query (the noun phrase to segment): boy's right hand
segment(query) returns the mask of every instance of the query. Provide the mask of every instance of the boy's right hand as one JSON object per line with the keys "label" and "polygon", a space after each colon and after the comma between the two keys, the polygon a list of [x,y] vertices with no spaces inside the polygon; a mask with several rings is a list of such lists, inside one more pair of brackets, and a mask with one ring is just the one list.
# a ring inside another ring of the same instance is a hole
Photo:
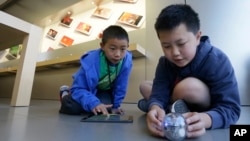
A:
{"label": "boy's right hand", "polygon": [[111,104],[107,105],[103,104],[100,104],[96,106],[92,111],[96,116],[99,112],[100,113],[104,115],[108,115],[109,113],[107,109],[110,108],[112,108],[113,105]]}
{"label": "boy's right hand", "polygon": [[150,110],[147,114],[146,121],[147,119],[147,124],[148,128],[152,135],[157,136],[164,137],[164,133],[162,126],[162,122],[165,116],[165,111],[158,106],[157,105],[153,105],[155,106],[152,106]]}

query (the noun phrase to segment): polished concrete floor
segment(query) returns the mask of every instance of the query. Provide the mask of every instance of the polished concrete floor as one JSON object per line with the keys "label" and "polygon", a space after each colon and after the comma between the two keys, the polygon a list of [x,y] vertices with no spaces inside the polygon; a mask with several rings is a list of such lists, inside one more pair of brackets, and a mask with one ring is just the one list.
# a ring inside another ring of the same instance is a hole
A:
{"label": "polished concrete floor", "polygon": [[[59,114],[58,111],[60,105],[59,101],[41,100],[31,100],[30,107],[13,107],[9,106],[10,99],[0,99],[0,141],[161,141],[166,139],[159,138],[151,136],[148,131],[146,127],[145,120],[145,114],[137,109],[136,104],[123,104],[122,106],[125,111],[127,115],[133,115],[134,119],[134,123],[92,123],[80,122],[82,116],[72,116]],[[221,129],[215,130],[207,131],[206,134],[199,138],[188,140],[203,141],[229,141],[229,129]],[[240,118],[237,124],[250,124],[250,107],[244,106],[242,109],[242,113]]]}

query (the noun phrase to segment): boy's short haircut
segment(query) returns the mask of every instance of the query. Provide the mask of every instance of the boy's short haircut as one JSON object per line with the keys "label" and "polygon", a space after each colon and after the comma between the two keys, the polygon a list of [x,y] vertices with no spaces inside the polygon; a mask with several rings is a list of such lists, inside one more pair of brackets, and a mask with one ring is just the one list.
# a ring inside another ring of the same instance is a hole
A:
{"label": "boy's short haircut", "polygon": [[183,4],[174,4],[176,5],[171,5],[166,7],[162,10],[157,18],[155,25],[155,29],[158,35],[159,30],[160,31],[165,30],[170,31],[174,29],[176,27],[183,23],[184,24],[186,25],[188,31],[190,31],[194,33],[195,34],[199,31],[200,27],[200,21],[198,15],[189,5]]}
{"label": "boy's short haircut", "polygon": [[112,25],[108,27],[103,31],[102,39],[102,43],[105,44],[106,44],[106,42],[110,39],[116,38],[119,39],[126,39],[129,43],[129,39],[128,34],[125,29],[124,29],[120,26],[114,25]]}

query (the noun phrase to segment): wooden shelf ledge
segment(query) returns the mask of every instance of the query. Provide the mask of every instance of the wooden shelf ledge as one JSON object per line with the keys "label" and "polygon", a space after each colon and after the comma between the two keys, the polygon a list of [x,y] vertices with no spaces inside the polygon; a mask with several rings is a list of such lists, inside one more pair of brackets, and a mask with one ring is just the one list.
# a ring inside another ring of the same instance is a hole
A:
{"label": "wooden shelf ledge", "polygon": [[80,58],[81,57],[76,55],[74,56],[62,57],[49,60],[38,62],[37,61],[36,67],[43,67],[59,64],[67,64],[73,62],[78,62]]}
{"label": "wooden shelf ledge", "polygon": [[[81,55],[74,55],[70,56],[70,55],[68,56],[63,56],[56,58],[48,60],[42,61],[36,63],[36,71],[39,70],[41,70],[45,68],[58,68],[56,69],[64,68],[70,65],[71,64],[75,65],[79,65],[80,64],[79,60],[80,60]],[[145,54],[145,49],[138,44],[136,43],[132,43],[134,44],[130,44],[128,50],[132,52],[132,54],[133,58],[144,57],[146,53]],[[5,75],[16,73],[17,69],[17,66],[12,66],[14,67],[0,68],[0,74]]]}
{"label": "wooden shelf ledge", "polygon": [[145,57],[146,56],[146,52],[145,49],[138,44],[136,43],[132,43],[131,45],[130,43],[128,50],[132,52],[133,59],[134,58],[141,57]]}

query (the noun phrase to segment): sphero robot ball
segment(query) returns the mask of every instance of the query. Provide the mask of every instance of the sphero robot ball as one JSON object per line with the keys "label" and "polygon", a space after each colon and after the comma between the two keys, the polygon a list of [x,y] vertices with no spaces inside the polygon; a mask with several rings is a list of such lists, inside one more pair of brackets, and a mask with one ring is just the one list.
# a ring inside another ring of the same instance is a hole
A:
{"label": "sphero robot ball", "polygon": [[165,116],[162,126],[163,125],[164,134],[167,139],[173,141],[179,141],[185,139],[186,135],[186,131],[187,125],[185,121],[185,118],[181,115],[183,114],[175,113],[170,113]]}

